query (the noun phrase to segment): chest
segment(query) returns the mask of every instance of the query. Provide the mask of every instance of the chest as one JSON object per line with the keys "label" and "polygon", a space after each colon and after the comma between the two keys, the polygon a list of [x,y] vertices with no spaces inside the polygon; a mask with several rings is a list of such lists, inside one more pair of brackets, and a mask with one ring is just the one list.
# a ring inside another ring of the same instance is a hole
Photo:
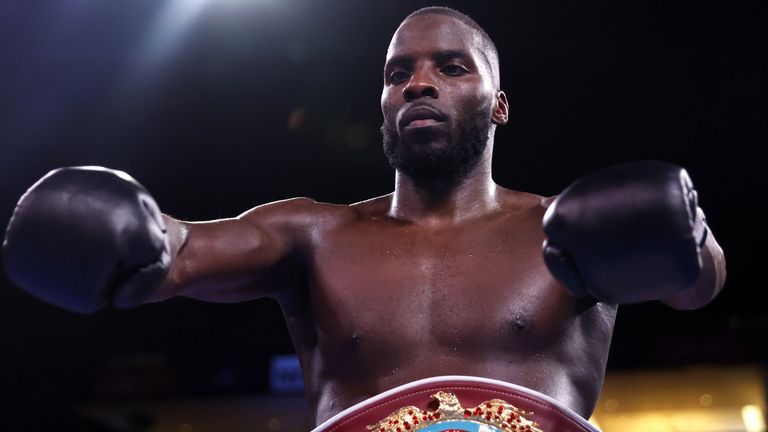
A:
{"label": "chest", "polygon": [[397,352],[429,346],[455,350],[488,349],[495,346],[504,349],[521,341],[539,344],[552,339],[570,313],[571,299],[556,285],[541,260],[541,244],[543,237],[538,218],[497,221],[445,230],[428,230],[405,226],[394,226],[370,221],[330,235],[319,244],[312,258],[311,297],[320,341],[336,349],[355,349],[374,339],[378,347],[398,346]]}

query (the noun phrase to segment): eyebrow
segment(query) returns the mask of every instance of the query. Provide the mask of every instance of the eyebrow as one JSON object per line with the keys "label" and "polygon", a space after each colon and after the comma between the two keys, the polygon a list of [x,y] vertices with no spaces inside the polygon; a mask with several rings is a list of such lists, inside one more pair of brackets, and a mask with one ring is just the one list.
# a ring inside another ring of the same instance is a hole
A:
{"label": "eyebrow", "polygon": [[[459,49],[451,49],[449,50],[442,50],[431,53],[429,57],[432,61],[439,63],[454,59],[470,60],[471,57],[468,51]],[[390,58],[386,63],[384,67],[385,71],[398,66],[407,66],[413,64],[415,61],[415,56],[404,54],[406,55],[397,55]]]}

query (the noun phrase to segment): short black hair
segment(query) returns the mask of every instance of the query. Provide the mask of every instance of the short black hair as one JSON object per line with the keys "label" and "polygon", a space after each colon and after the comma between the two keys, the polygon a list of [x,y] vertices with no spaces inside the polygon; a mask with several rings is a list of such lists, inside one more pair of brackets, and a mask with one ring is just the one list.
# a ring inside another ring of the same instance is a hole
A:
{"label": "short black hair", "polygon": [[458,20],[472,29],[480,36],[483,43],[484,51],[490,52],[489,59],[494,77],[498,84],[500,80],[499,69],[499,55],[496,45],[486,31],[473,19],[467,15],[455,9],[442,6],[429,6],[417,10],[408,15],[403,21],[404,22],[410,18],[421,15],[432,14],[448,16]]}

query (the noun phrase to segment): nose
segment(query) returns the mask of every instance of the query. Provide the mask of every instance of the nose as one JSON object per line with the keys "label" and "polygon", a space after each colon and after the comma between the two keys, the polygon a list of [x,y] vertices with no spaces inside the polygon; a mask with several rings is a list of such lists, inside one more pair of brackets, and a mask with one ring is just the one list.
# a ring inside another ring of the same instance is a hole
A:
{"label": "nose", "polygon": [[428,72],[416,72],[411,77],[408,83],[403,90],[403,96],[407,103],[422,97],[438,98],[439,94],[439,91],[434,79]]}

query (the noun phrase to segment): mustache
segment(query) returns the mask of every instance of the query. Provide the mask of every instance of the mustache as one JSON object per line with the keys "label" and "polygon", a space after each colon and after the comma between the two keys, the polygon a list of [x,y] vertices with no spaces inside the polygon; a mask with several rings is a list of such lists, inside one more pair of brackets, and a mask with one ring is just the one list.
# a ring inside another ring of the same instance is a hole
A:
{"label": "mustache", "polygon": [[448,115],[440,109],[430,103],[423,101],[419,101],[408,106],[399,112],[397,123],[400,128],[404,127],[414,120],[433,119],[442,122],[446,121],[448,119]]}

